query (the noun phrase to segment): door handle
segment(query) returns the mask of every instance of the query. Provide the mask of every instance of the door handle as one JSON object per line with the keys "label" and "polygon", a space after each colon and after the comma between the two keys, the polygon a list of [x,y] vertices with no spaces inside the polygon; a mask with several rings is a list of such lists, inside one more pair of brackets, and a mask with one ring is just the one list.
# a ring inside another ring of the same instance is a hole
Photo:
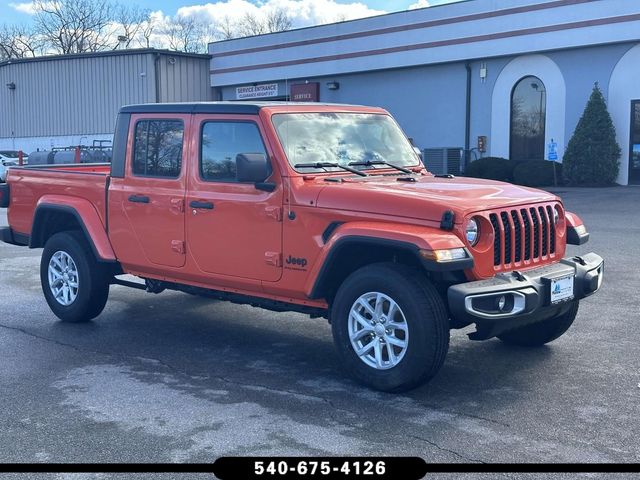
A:
{"label": "door handle", "polygon": [[214,204],[212,202],[202,201],[191,201],[190,203],[190,207],[196,209],[206,209],[211,210],[214,208]]}
{"label": "door handle", "polygon": [[149,203],[150,200],[148,196],[140,195],[130,195],[128,198],[129,202],[138,203]]}

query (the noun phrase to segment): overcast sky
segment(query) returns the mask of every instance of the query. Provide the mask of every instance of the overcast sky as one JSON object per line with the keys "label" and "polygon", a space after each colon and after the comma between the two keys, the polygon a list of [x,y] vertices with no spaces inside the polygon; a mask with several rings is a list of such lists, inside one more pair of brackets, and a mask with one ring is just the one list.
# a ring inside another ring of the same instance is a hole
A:
{"label": "overcast sky", "polygon": [[[163,1],[151,0],[136,0],[136,4],[155,12],[161,12],[162,16],[186,15],[191,16],[198,16],[214,23],[218,19],[227,17],[231,19],[242,17],[247,11],[259,14],[260,10],[281,6],[289,10],[295,28],[324,23],[332,22],[338,19],[346,20],[391,12],[450,3],[457,0],[360,0],[356,1],[342,0],[232,0],[209,2],[204,1],[174,0]],[[0,23],[29,23],[33,11],[31,2],[22,2],[18,0],[11,2],[0,0]],[[122,0],[126,3],[132,0]]]}

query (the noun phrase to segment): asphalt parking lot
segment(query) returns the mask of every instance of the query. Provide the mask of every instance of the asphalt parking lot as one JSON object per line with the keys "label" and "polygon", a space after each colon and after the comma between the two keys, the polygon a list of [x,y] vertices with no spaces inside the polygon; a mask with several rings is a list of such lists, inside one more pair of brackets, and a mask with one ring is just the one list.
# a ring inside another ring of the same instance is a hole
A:
{"label": "asphalt parking lot", "polygon": [[[92,323],[76,325],[57,322],[41,294],[38,272],[40,251],[0,244],[0,462],[210,462],[223,455],[416,455],[433,462],[640,462],[640,274],[640,188],[621,188],[559,191],[569,209],[581,214],[591,233],[591,241],[583,247],[570,247],[570,253],[596,251],[606,259],[605,285],[599,295],[582,303],[577,321],[566,335],[544,348],[533,350],[509,347],[496,340],[472,343],[464,334],[470,330],[452,332],[451,347],[444,367],[431,383],[410,393],[399,395],[377,393],[358,386],[340,371],[327,322],[295,314],[278,314],[254,308],[207,300],[176,292],[153,295],[113,285],[105,312]],[[111,478],[106,475],[58,475],[46,478]],[[0,210],[0,224],[6,225],[5,210]]]}

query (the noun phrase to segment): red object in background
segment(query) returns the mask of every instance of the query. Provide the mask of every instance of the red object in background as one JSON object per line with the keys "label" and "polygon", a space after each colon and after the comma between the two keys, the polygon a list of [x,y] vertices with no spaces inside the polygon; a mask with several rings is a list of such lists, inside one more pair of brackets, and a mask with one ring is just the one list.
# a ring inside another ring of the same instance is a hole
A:
{"label": "red object in background", "polygon": [[291,101],[302,102],[319,102],[319,82],[311,82],[309,83],[299,84],[295,84],[291,85],[291,92],[290,97]]}
{"label": "red object in background", "polygon": [[19,150],[18,153],[18,162],[19,166],[22,166],[24,161],[24,154],[22,150]]}
{"label": "red object in background", "polygon": [[80,152],[80,147],[78,146],[75,147],[75,151],[74,162],[76,163],[80,163],[81,159]]}

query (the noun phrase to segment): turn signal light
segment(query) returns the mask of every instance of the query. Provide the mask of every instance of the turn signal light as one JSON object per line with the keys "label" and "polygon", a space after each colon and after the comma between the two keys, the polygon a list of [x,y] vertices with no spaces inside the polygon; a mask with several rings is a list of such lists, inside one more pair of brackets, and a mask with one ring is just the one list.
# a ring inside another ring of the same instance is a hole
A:
{"label": "turn signal light", "polygon": [[438,262],[446,262],[463,259],[467,258],[467,254],[465,248],[456,248],[452,249],[430,250],[420,250],[419,253],[422,258],[433,261]]}

